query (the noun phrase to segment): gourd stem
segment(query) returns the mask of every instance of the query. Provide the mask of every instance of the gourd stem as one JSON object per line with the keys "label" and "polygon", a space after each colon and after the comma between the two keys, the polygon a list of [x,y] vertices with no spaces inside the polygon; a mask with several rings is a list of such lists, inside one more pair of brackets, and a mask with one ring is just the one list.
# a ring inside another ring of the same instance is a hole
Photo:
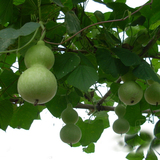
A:
{"label": "gourd stem", "polygon": [[44,26],[42,21],[39,21],[39,23],[42,29],[42,33],[40,39],[38,40],[43,40],[46,34],[46,30]]}

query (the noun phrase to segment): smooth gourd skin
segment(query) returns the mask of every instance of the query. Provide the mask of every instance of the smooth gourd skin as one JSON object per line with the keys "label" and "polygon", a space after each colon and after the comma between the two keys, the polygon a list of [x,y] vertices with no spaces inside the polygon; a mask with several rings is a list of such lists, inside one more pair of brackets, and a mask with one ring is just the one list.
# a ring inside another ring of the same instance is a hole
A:
{"label": "smooth gourd skin", "polygon": [[63,142],[70,144],[74,144],[78,142],[79,142],[79,141],[81,138],[82,134],[80,128],[74,124],[70,123],[71,124],[67,124],[61,129],[60,133],[60,137]]}
{"label": "smooth gourd skin", "polygon": [[67,123],[71,123],[75,124],[78,120],[79,118],[78,113],[74,110],[72,106],[68,105],[66,109],[64,110],[63,111],[61,114],[62,119],[64,123],[69,124]]}
{"label": "smooth gourd skin", "polygon": [[23,72],[19,78],[17,86],[18,92],[22,97],[24,100],[28,102],[34,104],[37,100],[38,104],[42,104],[47,102],[51,100],[55,95],[57,90],[57,82],[55,76],[47,69],[44,66],[40,65],[35,65]]}
{"label": "smooth gourd skin", "polygon": [[160,103],[160,84],[157,82],[155,82],[152,84],[145,90],[144,95],[145,99],[149,104],[154,105],[159,105]]}
{"label": "smooth gourd skin", "polygon": [[124,105],[120,104],[116,106],[114,110],[115,110],[116,115],[119,117],[123,117],[125,115],[126,111],[126,107]]}
{"label": "smooth gourd skin", "polygon": [[122,118],[117,118],[119,119],[115,120],[112,127],[114,132],[118,134],[128,133],[127,132],[129,131],[130,127],[129,123],[126,119]]}
{"label": "smooth gourd skin", "polygon": [[125,82],[119,87],[118,92],[119,99],[124,103],[128,105],[134,105],[136,104],[142,99],[143,95],[143,91],[140,85],[133,81],[129,81]]}
{"label": "smooth gourd skin", "polygon": [[24,58],[24,62],[27,68],[29,68],[36,64],[40,64],[44,66],[48,69],[51,69],[55,61],[55,58],[53,53],[51,49],[45,45],[44,41],[38,41],[37,44],[29,48],[26,53]]}

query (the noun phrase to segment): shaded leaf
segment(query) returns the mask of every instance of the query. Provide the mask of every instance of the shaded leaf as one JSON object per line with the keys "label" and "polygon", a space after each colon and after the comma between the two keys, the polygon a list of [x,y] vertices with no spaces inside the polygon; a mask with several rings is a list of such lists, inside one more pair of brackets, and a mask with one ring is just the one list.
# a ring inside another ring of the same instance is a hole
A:
{"label": "shaded leaf", "polygon": [[114,77],[117,77],[118,75],[118,73],[114,58],[112,57],[110,52],[108,50],[104,49],[98,49],[96,53],[97,62],[98,64],[106,74],[110,74]]}
{"label": "shaded leaf", "polygon": [[154,129],[154,133],[155,137],[159,138],[160,140],[160,121],[159,119],[155,125]]}
{"label": "shaded leaf", "polygon": [[146,61],[142,61],[133,71],[133,74],[138,78],[142,79],[147,80],[151,79],[160,83],[160,80],[156,73],[155,73],[151,67]]}
{"label": "shaded leaf", "polygon": [[64,54],[56,56],[55,61],[54,67],[53,67],[55,75],[56,75],[57,79],[59,79],[63,77],[69,73],[77,67],[80,62],[80,60],[79,56],[75,55],[77,54],[69,53],[64,53]]}
{"label": "shaded leaf", "polygon": [[26,102],[25,101],[24,105],[21,106],[16,108],[14,112],[13,116],[11,120],[10,125],[13,128],[22,128],[28,130],[29,130],[30,127],[34,119],[38,119],[39,117],[39,112],[40,112],[38,108],[38,106],[32,106],[34,105]]}
{"label": "shaded leaf", "polygon": [[52,1],[56,4],[61,7],[64,7],[61,2],[60,0],[50,0]]}
{"label": "shaded leaf", "polygon": [[6,100],[4,100],[0,101],[0,128],[5,131],[7,128],[12,118],[13,114],[13,107],[11,103],[7,98]]}
{"label": "shaded leaf", "polygon": [[52,100],[47,103],[46,102],[46,106],[47,108],[54,117],[60,117],[63,110],[67,107],[67,103],[66,98],[65,96],[56,95]]}
{"label": "shaded leaf", "polygon": [[68,34],[74,34],[78,32],[81,28],[80,26],[80,22],[78,18],[74,12],[72,11],[68,11],[65,15],[65,23]]}
{"label": "shaded leaf", "polygon": [[33,32],[40,26],[39,23],[31,22],[29,22],[27,23],[20,28],[21,29],[8,28],[1,30],[0,31],[0,51],[3,51],[4,50],[15,41],[12,40],[19,38],[17,37],[21,36],[25,36],[31,34]]}
{"label": "shaded leaf", "polygon": [[139,56],[136,54],[127,49],[121,48],[113,48],[112,51],[119,57],[123,64],[127,66],[131,66],[140,64],[141,60]]}
{"label": "shaded leaf", "polygon": [[11,21],[13,16],[13,0],[4,0],[6,1],[2,0],[0,2],[0,23],[3,25],[6,23]]}
{"label": "shaded leaf", "polygon": [[81,65],[80,65],[68,76],[67,80],[69,84],[75,86],[73,87],[77,87],[77,88],[86,92],[87,92],[87,91],[91,85],[93,85],[98,79],[98,75],[95,69],[87,66]]}
{"label": "shaded leaf", "polygon": [[126,118],[127,120],[131,126],[134,126],[132,127],[142,125],[146,120],[145,116],[142,116],[141,109],[140,111],[140,106],[141,105],[137,104],[132,106],[127,106],[126,108],[126,112],[124,116],[125,120]]}
{"label": "shaded leaf", "polygon": [[14,74],[15,73],[11,70],[4,70],[0,76],[0,81],[1,81],[3,85],[2,86],[2,90],[3,90],[11,95],[17,93],[17,81],[19,77],[18,75]]}
{"label": "shaded leaf", "polygon": [[100,111],[96,113],[95,114],[96,117],[95,120],[102,120],[104,124],[104,128],[108,128],[110,126],[109,121],[109,117],[106,111]]}

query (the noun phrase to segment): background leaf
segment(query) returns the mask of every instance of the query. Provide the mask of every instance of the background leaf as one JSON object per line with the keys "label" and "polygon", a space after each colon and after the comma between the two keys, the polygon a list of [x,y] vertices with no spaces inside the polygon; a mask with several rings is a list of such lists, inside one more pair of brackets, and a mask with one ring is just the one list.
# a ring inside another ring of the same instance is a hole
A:
{"label": "background leaf", "polygon": [[5,28],[7,29],[0,30],[0,51],[1,51],[5,50],[8,46],[14,43],[14,41],[13,40],[18,38],[20,36],[25,36],[31,34],[33,32],[40,26],[39,23],[33,22],[29,22],[27,23],[19,29],[9,28]]}
{"label": "background leaf", "polygon": [[66,52],[68,53],[65,53],[61,55],[56,56],[55,61],[54,67],[53,67],[55,75],[56,75],[57,79],[59,79],[63,77],[69,73],[77,67],[80,62],[80,60],[79,56],[75,55],[77,54],[70,53]]}
{"label": "background leaf", "polygon": [[130,50],[122,48],[115,48],[111,50],[119,57],[123,64],[127,66],[131,66],[140,64],[141,60],[139,56],[133,52],[130,51]]}
{"label": "background leaf", "polygon": [[74,34],[78,32],[81,28],[80,26],[80,22],[78,18],[74,12],[72,11],[68,11],[65,15],[65,23],[68,34]]}
{"label": "background leaf", "polygon": [[3,25],[6,23],[11,21],[13,16],[13,0],[4,0],[6,1],[1,0],[0,3],[0,23]]}
{"label": "background leaf", "polygon": [[98,64],[106,74],[110,74],[114,77],[117,77],[118,75],[118,73],[114,58],[112,57],[110,52],[108,50],[104,49],[98,49],[96,53],[97,62]]}
{"label": "background leaf", "polygon": [[133,74],[138,78],[142,79],[147,80],[151,79],[160,83],[160,80],[158,76],[157,75],[146,61],[142,61],[133,71]]}
{"label": "background leaf", "polygon": [[81,65],[80,65],[68,76],[67,80],[69,84],[75,86],[73,87],[77,87],[77,88],[86,92],[87,92],[87,91],[91,85],[93,85],[98,79],[98,75],[95,69],[87,66]]}

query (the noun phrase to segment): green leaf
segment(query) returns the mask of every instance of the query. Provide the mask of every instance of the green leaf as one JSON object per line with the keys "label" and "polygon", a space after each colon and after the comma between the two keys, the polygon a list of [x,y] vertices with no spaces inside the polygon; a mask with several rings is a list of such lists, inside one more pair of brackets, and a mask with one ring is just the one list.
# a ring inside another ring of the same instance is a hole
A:
{"label": "green leaf", "polygon": [[118,73],[114,58],[112,57],[110,52],[108,50],[104,49],[98,49],[96,53],[97,62],[98,64],[106,74],[110,74],[114,77],[117,77],[118,75]]}
{"label": "green leaf", "polygon": [[105,17],[103,13],[100,11],[95,11],[94,14],[97,20],[97,22],[104,21],[105,21]]}
{"label": "green leaf", "polygon": [[26,1],[24,0],[13,0],[13,4],[15,5],[19,5],[24,3]]}
{"label": "green leaf", "polygon": [[143,160],[144,157],[143,152],[138,152],[132,153],[133,152],[130,153],[125,157],[129,160]]}
{"label": "green leaf", "polygon": [[147,160],[158,160],[158,159],[154,151],[152,151],[154,150],[150,148],[147,154],[146,159]]}
{"label": "green leaf", "polygon": [[130,146],[134,147],[140,145],[141,145],[145,142],[140,138],[141,137],[136,134],[132,134],[134,135],[125,135],[125,142]]}
{"label": "green leaf", "polygon": [[156,138],[154,138],[151,143],[151,147],[154,149],[159,148],[160,146],[160,139]]}
{"label": "green leaf", "polygon": [[80,65],[68,76],[67,80],[69,84],[73,86],[78,88],[79,89],[84,91],[87,92],[87,91],[91,85],[93,85],[98,79],[98,75],[95,69],[87,66],[81,65]]}
{"label": "green leaf", "polygon": [[151,79],[160,83],[160,80],[156,73],[155,73],[151,67],[146,61],[142,61],[133,71],[133,74],[138,78],[142,79],[147,80]]}
{"label": "green leaf", "polygon": [[69,73],[77,67],[80,62],[80,60],[79,56],[75,55],[77,54],[69,53],[64,53],[64,54],[56,56],[55,61],[55,63],[53,69],[55,74],[58,80],[59,79],[63,77]]}
{"label": "green leaf", "polygon": [[68,35],[69,34],[74,34],[78,32],[81,28],[80,26],[80,22],[78,18],[74,12],[72,11],[68,11],[65,15],[65,23]]}
{"label": "green leaf", "polygon": [[87,146],[88,147],[83,148],[83,151],[87,153],[94,153],[95,149],[95,147],[94,143],[92,143]]}
{"label": "green leaf", "polygon": [[124,116],[125,120],[126,118],[127,120],[131,126],[134,126],[132,127],[142,125],[146,120],[145,116],[142,116],[141,109],[140,110],[140,106],[141,105],[137,104],[132,106],[127,106],[126,108],[126,112]]}
{"label": "green leaf", "polygon": [[2,0],[0,2],[0,23],[3,25],[6,23],[11,21],[13,16],[13,0],[4,0],[6,1]]}
{"label": "green leaf", "polygon": [[154,129],[154,133],[155,137],[159,138],[160,140],[160,121],[159,119],[155,125]]}
{"label": "green leaf", "polygon": [[109,117],[106,111],[100,111],[96,113],[95,114],[96,117],[95,120],[102,120],[104,124],[104,128],[108,128],[110,126],[109,121]]}
{"label": "green leaf", "polygon": [[3,85],[2,86],[2,90],[3,90],[11,95],[17,93],[18,93],[17,90],[17,81],[19,76],[15,74],[14,74],[12,70],[4,70],[0,76],[0,81],[1,81]]}
{"label": "green leaf", "polygon": [[7,98],[6,100],[4,100],[0,101],[0,128],[5,131],[7,128],[9,124],[11,119],[12,119],[13,113],[13,107],[11,103]]}
{"label": "green leaf", "polygon": [[40,26],[39,23],[31,22],[29,22],[27,23],[20,28],[21,29],[8,28],[1,30],[0,31],[0,51],[4,51],[8,46],[14,43],[14,41],[13,40],[18,38],[20,36],[25,36],[31,34],[33,32]]}
{"label": "green leaf", "polygon": [[141,60],[139,56],[136,54],[127,49],[121,48],[113,48],[112,50],[114,53],[115,54],[119,57],[123,64],[127,66],[131,66],[140,64]]}
{"label": "green leaf", "polygon": [[49,110],[52,115],[56,117],[60,117],[63,110],[67,107],[67,103],[66,98],[65,96],[56,95],[52,100],[47,103],[46,104],[47,109]]}
{"label": "green leaf", "polygon": [[80,142],[82,146],[86,146],[90,144],[90,143],[97,142],[97,141],[100,137],[104,129],[104,125],[102,120],[97,120],[93,121],[91,120],[83,121],[80,117],[79,120],[76,124],[78,126],[79,126],[82,132],[82,137],[80,141]]}
{"label": "green leaf", "polygon": [[34,119],[38,119],[39,115],[39,111],[40,112],[38,108],[38,106],[32,106],[34,105],[26,102],[25,101],[24,105],[21,106],[16,108],[14,112],[13,116],[11,120],[10,125],[13,128],[22,128],[28,130],[29,130],[32,123]]}
{"label": "green leaf", "polygon": [[50,0],[52,1],[56,4],[61,7],[64,7],[61,2],[60,0]]}

